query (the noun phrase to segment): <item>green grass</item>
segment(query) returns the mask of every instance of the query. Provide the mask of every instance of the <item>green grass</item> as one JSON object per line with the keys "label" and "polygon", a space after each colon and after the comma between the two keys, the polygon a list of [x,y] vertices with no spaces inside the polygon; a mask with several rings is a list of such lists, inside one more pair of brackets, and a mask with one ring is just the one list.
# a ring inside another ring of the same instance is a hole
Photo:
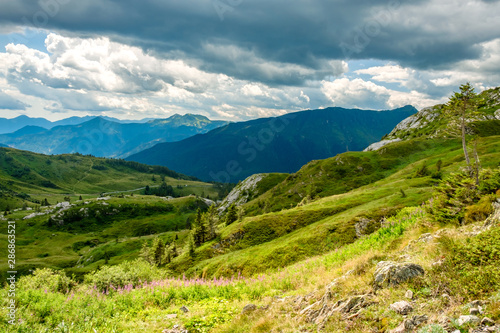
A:
{"label": "green grass", "polygon": [[[16,266],[21,275],[37,267],[46,267],[62,269],[80,276],[104,264],[107,255],[110,264],[117,264],[123,261],[137,258],[143,243],[150,240],[159,233],[165,242],[172,243],[177,235],[179,247],[184,243],[187,236],[186,225],[188,219],[193,219],[198,208],[206,209],[206,205],[194,197],[189,197],[167,200],[161,198],[146,196],[130,196],[123,198],[114,198],[104,201],[91,200],[88,204],[80,202],[65,212],[50,225],[48,219],[54,213],[25,220],[21,218],[32,211],[21,211],[8,215],[9,219],[15,218],[19,219],[16,223]],[[7,242],[7,230],[3,227],[0,236],[0,254],[6,256]],[[0,265],[3,272],[7,271],[6,262]]]}
{"label": "green grass", "polygon": [[[419,139],[395,144],[384,152],[364,153],[347,153],[325,161],[313,162],[300,171],[303,175],[298,176],[294,183],[283,182],[277,187],[284,186],[291,188],[297,186],[320,170],[319,163],[331,163],[338,159],[347,160],[352,154],[375,156],[393,161],[395,156],[401,156],[398,160],[406,160],[396,165],[389,175],[382,179],[367,185],[362,186],[348,192],[314,200],[306,204],[280,211],[254,216],[248,216],[241,221],[222,228],[217,239],[198,248],[193,258],[185,254],[174,260],[170,267],[175,273],[202,276],[226,276],[239,273],[249,275],[275,268],[286,266],[309,257],[327,252],[353,242],[356,238],[354,227],[357,218],[363,217],[374,221],[374,226],[383,218],[393,215],[397,209],[419,204],[430,198],[433,192],[433,187],[439,180],[430,176],[435,172],[438,159],[442,161],[442,175],[457,171],[464,166],[461,144],[454,140],[425,140]],[[496,136],[481,139],[478,149],[484,167],[497,167],[500,159],[500,142]],[[416,172],[424,162],[428,166],[429,176],[417,177]],[[415,157],[402,157],[410,151],[415,151]],[[335,186],[333,177],[329,184],[325,179],[324,186]],[[261,196],[266,197],[272,194],[272,190]],[[406,193],[403,198],[400,189]]]}
{"label": "green grass", "polygon": [[142,165],[138,163],[112,159],[99,158],[75,154],[67,155],[48,156],[9,148],[0,148],[0,210],[11,209],[22,206],[23,202],[33,206],[47,199],[51,205],[63,201],[65,197],[70,197],[72,201],[78,200],[80,195],[85,199],[97,196],[101,193],[121,191],[125,194],[142,193],[145,186],[160,186],[162,178],[177,191],[179,195],[188,195],[192,194],[207,196],[214,198],[218,197],[218,191],[213,185],[197,181],[195,178],[176,173],[164,167]]}

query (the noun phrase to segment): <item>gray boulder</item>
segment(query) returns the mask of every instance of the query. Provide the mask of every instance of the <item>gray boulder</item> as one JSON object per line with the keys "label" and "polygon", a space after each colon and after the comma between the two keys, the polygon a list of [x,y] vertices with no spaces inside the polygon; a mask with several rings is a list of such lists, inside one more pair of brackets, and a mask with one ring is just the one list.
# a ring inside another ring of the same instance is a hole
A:
{"label": "gray boulder", "polygon": [[387,286],[395,286],[405,282],[407,282],[418,276],[424,275],[425,273],[424,269],[419,265],[411,263],[398,263],[390,261],[382,261],[377,264],[375,273],[374,274],[374,284],[376,288],[379,288]]}
{"label": "gray boulder", "polygon": [[459,326],[463,326],[467,324],[476,324],[480,322],[480,320],[477,316],[471,315],[463,315],[458,318],[457,322]]}
{"label": "gray boulder", "polygon": [[243,308],[242,313],[243,314],[255,311],[257,308],[257,306],[253,304],[248,304]]}
{"label": "gray boulder", "polygon": [[390,308],[396,312],[402,315],[405,315],[412,311],[413,311],[413,307],[409,302],[405,301],[398,301],[400,302],[396,302],[390,305]]}

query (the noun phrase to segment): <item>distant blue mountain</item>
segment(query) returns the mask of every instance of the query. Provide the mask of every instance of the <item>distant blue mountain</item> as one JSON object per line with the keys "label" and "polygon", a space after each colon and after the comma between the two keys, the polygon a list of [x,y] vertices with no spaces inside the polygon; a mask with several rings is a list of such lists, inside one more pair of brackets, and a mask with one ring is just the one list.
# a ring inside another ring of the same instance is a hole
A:
{"label": "distant blue mountain", "polygon": [[46,128],[38,126],[34,126],[30,125],[31,126],[26,126],[12,133],[7,134],[5,135],[12,138],[16,138],[21,137],[27,135],[36,134],[48,131]]}
{"label": "distant blue mountain", "polygon": [[412,105],[390,111],[376,111],[336,108],[297,112],[274,118],[265,118],[230,124],[213,130],[207,133],[194,136],[178,142],[162,143],[131,156],[126,159],[147,164],[165,166],[173,170],[199,178],[206,181],[236,182],[256,173],[275,172],[295,172],[311,160],[328,158],[348,150],[360,151],[392,130],[401,121],[418,111]]}
{"label": "distant blue mountain", "polygon": [[47,129],[52,126],[52,122],[43,118],[31,118],[27,116],[22,115],[12,119],[0,118],[0,134],[8,133],[12,133],[26,126],[37,126],[42,127]]}
{"label": "distant blue mountain", "polygon": [[[141,123],[122,123],[108,120],[102,117],[89,117],[87,121],[73,125],[59,125],[49,129],[38,126],[26,126],[13,133],[0,135],[0,142],[11,147],[46,154],[82,153],[102,157],[114,157],[121,158],[151,147],[158,143],[178,141],[200,133],[205,133],[220,126],[226,125],[227,121],[212,121],[205,117],[198,115],[187,114],[185,115],[175,115],[165,119],[156,119]],[[77,122],[83,118],[72,117],[64,121],[70,123]]]}
{"label": "distant blue mountain", "polygon": [[[14,118],[10,119],[4,118],[0,118],[0,134],[12,133],[17,131],[27,126],[36,126],[41,127],[47,129],[51,129],[56,126],[73,125],[77,125],[88,121],[96,118],[96,116],[71,117],[57,121],[52,122],[46,119],[42,118],[32,118],[24,115]],[[109,117],[101,117],[104,119],[115,122],[120,123],[145,123],[151,120],[151,118],[148,118],[140,120],[120,120],[115,118]]]}

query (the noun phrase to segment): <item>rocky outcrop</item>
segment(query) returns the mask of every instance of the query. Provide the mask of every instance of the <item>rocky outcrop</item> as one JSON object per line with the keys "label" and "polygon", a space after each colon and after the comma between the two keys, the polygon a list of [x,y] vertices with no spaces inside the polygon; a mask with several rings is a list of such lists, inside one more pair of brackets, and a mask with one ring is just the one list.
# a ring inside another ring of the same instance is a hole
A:
{"label": "rocky outcrop", "polygon": [[219,213],[222,213],[233,203],[238,206],[244,204],[255,195],[256,188],[258,183],[267,175],[265,174],[254,174],[243,181],[236,186],[228,195],[223,201],[218,209]]}
{"label": "rocky outcrop", "polygon": [[382,140],[378,142],[373,143],[363,150],[364,152],[371,151],[375,151],[390,143],[402,141],[400,138],[396,138],[394,139],[390,139]]}
{"label": "rocky outcrop", "polygon": [[425,273],[424,269],[419,265],[411,263],[399,263],[388,261],[382,261],[377,264],[375,273],[374,274],[374,284],[375,288],[382,288],[382,287],[399,285]]}

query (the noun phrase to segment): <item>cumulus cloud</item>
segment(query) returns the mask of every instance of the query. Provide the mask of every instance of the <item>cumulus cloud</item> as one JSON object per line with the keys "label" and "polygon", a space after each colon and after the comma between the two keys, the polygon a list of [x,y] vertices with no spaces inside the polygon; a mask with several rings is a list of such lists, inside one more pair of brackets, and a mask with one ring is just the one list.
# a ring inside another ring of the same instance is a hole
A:
{"label": "cumulus cloud", "polygon": [[[141,114],[145,117],[161,115],[167,116],[173,113],[193,112],[231,119],[247,119],[261,116],[282,114],[283,109],[293,110],[308,107],[310,101],[300,88],[292,87],[279,88],[256,82],[237,79],[224,74],[217,74],[204,71],[180,59],[164,59],[159,56],[145,53],[141,48],[114,42],[105,37],[93,38],[65,37],[51,32],[47,37],[45,43],[47,53],[34,49],[22,44],[7,44],[5,53],[0,53],[0,77],[4,77],[11,86],[16,88],[20,94],[40,98],[45,101],[40,107],[43,111],[58,112],[65,110],[95,112],[111,111],[116,112]],[[222,105],[231,105],[224,109]]]}
{"label": "cumulus cloud", "polygon": [[406,92],[389,89],[383,86],[358,78],[354,79],[342,78],[330,82],[326,81],[322,81],[322,92],[337,106],[358,108],[365,109],[390,109],[410,105],[420,108],[437,104],[443,101],[442,99],[431,99],[428,95],[415,91]]}
{"label": "cumulus cloud", "polygon": [[403,68],[397,65],[386,65],[384,66],[377,66],[359,70],[358,70],[353,73],[360,74],[366,74],[371,76],[373,80],[380,82],[393,83],[402,83],[406,82],[415,71],[407,68]]}

